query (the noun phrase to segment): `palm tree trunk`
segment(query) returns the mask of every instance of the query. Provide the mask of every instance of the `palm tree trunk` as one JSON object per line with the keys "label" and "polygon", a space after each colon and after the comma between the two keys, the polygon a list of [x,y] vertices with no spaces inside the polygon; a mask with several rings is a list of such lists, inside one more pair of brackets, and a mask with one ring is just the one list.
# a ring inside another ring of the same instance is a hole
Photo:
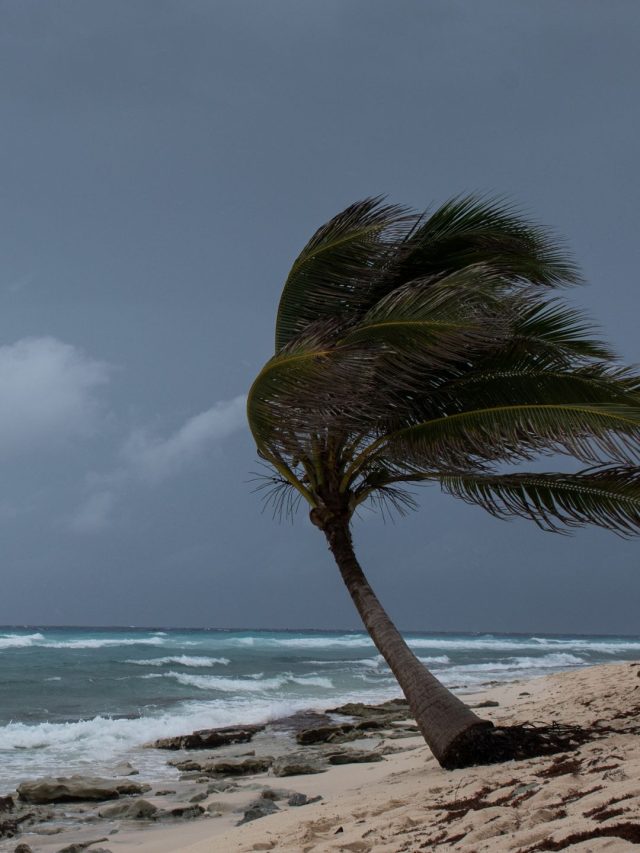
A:
{"label": "palm tree trunk", "polygon": [[477,741],[483,741],[493,723],[481,719],[437,680],[414,655],[382,606],[366,578],[355,556],[348,520],[334,516],[320,525],[326,537],[345,584],[369,634],[400,684],[421,733],[441,766],[450,769],[477,763]]}

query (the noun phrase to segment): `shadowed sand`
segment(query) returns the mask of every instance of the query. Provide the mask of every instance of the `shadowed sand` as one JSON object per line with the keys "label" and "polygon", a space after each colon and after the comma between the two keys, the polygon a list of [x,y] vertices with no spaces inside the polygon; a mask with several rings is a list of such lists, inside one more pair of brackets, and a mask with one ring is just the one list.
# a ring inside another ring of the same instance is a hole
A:
{"label": "shadowed sand", "polygon": [[[276,779],[263,774],[245,782],[264,786],[285,787],[312,796],[322,794],[322,801],[301,807],[285,807],[268,816],[236,828],[239,815],[233,811],[247,801],[248,789],[212,795],[204,803],[220,802],[221,816],[139,830],[124,824],[101,845],[116,853],[225,853],[264,850],[293,853],[336,851],[395,853],[402,851],[510,851],[524,853],[570,849],[578,853],[633,850],[640,843],[640,664],[625,663],[587,668],[488,689],[474,697],[471,704],[488,699],[500,704],[479,712],[498,723],[531,722],[577,723],[594,728],[594,739],[570,753],[455,771],[441,770],[422,741],[415,737],[386,742],[405,751],[387,754],[383,762],[332,767],[323,774]],[[60,849],[60,841],[40,839],[34,849],[46,853]]]}

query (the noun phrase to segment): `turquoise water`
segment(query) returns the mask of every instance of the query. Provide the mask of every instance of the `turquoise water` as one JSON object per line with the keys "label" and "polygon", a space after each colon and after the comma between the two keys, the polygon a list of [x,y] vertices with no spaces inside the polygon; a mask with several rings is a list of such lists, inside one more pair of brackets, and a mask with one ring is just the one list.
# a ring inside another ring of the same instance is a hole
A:
{"label": "turquoise water", "polygon": [[[12,789],[21,780],[45,773],[85,772],[108,768],[123,758],[136,761],[144,776],[164,772],[164,759],[139,746],[158,737],[239,722],[258,722],[284,716],[302,708],[324,708],[347,700],[377,701],[400,694],[392,676],[365,633],[244,631],[41,628],[0,628],[0,792]],[[413,634],[405,635],[417,655],[447,684],[463,690],[488,681],[504,681],[599,663],[640,659],[640,637]]]}

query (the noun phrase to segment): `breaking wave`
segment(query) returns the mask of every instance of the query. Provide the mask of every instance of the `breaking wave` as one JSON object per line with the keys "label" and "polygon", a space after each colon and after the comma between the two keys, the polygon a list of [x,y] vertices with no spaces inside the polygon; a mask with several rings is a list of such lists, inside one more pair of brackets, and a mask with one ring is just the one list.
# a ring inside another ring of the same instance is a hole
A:
{"label": "breaking wave", "polygon": [[124,663],[145,666],[163,666],[172,664],[198,668],[211,667],[217,665],[227,666],[231,661],[227,658],[216,658],[197,656],[179,655],[150,659],[131,659],[124,661]]}

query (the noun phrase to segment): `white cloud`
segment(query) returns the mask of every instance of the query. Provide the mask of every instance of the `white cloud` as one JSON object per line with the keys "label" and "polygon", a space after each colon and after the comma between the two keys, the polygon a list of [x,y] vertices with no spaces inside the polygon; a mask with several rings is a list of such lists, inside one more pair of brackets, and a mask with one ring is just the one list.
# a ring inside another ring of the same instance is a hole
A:
{"label": "white cloud", "polygon": [[45,444],[50,447],[57,439],[91,434],[95,426],[98,409],[96,389],[109,380],[109,368],[106,364],[92,359],[75,347],[52,337],[22,338],[13,344],[0,347],[0,452],[5,453]]}
{"label": "white cloud", "polygon": [[99,532],[109,526],[113,509],[123,490],[133,483],[143,483],[153,485],[177,475],[219,442],[246,425],[246,396],[242,395],[227,401],[221,401],[205,411],[190,418],[172,434],[163,438],[153,434],[149,430],[137,429],[132,432],[120,450],[121,465],[107,474],[91,476],[93,490],[76,511],[69,522],[70,528],[76,532],[87,533]]}
{"label": "white cloud", "polygon": [[124,445],[121,455],[127,469],[133,475],[152,482],[157,482],[177,473],[203,453],[209,446],[236,431],[245,424],[245,414],[246,396],[239,396],[227,401],[219,402],[209,409],[189,419],[173,434],[166,438],[150,435],[148,431],[139,429],[134,431]]}

